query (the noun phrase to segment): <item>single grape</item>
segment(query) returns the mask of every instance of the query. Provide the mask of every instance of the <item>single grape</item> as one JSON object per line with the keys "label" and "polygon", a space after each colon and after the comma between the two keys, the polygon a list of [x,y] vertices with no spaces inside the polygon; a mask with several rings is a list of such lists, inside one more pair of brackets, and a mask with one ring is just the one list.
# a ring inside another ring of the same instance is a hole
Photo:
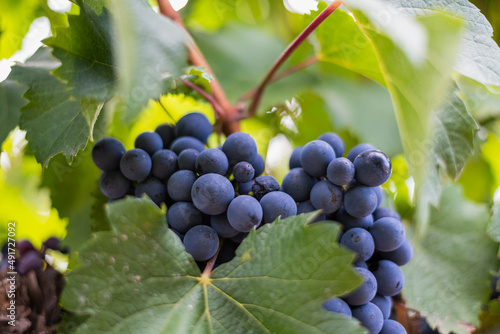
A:
{"label": "single grape", "polygon": [[375,248],[380,251],[385,252],[389,252],[394,250],[401,246],[405,240],[405,231],[404,227],[401,222],[393,218],[389,217],[385,217],[375,221],[373,225],[370,229],[370,232],[375,242]]}
{"label": "single grape", "polygon": [[353,228],[344,232],[344,233],[341,239],[340,244],[355,252],[356,253],[356,257],[354,261],[358,262],[361,261],[366,261],[371,258],[374,252],[375,248],[373,239],[369,232],[362,228]]}
{"label": "single grape", "polygon": [[123,175],[128,179],[132,181],[140,181],[145,179],[149,174],[151,170],[152,166],[152,161],[148,153],[141,149],[135,148],[137,149],[132,149],[126,152],[121,159],[120,164],[120,169]]}
{"label": "single grape", "polygon": [[282,188],[284,192],[288,194],[297,202],[299,202],[308,200],[312,189],[316,182],[315,179],[308,174],[301,168],[294,168],[287,173],[283,179],[282,184]]}
{"label": "single grape", "polygon": [[263,223],[271,223],[275,220],[280,216],[282,220],[287,217],[297,215],[297,206],[295,202],[291,196],[283,192],[279,191],[275,191],[264,195],[260,201],[262,207],[263,213]]}
{"label": "single grape", "polygon": [[155,132],[159,134],[162,140],[163,144],[163,148],[165,149],[169,148],[171,144],[175,139],[175,132],[174,125],[165,123],[164,124],[160,124],[155,130]]}
{"label": "single grape", "polygon": [[365,304],[357,307],[352,308],[352,316],[358,320],[364,327],[368,329],[369,334],[378,334],[381,330],[383,326],[384,321],[382,313],[378,307],[369,302]]}
{"label": "single grape", "polygon": [[146,180],[142,181],[136,186],[135,191],[135,196],[140,198],[145,194],[156,204],[159,206],[163,203],[166,203],[167,199],[167,190],[165,185],[158,179],[154,177],[150,176]]}
{"label": "single grape", "polygon": [[167,186],[168,195],[175,201],[192,202],[191,194],[191,190],[193,185],[197,178],[195,173],[189,170],[181,170],[176,172],[172,175],[168,181]]}
{"label": "single grape", "polygon": [[39,252],[32,250],[21,256],[18,260],[17,267],[17,271],[22,275],[26,274],[27,273],[32,270],[38,271],[37,270],[43,269],[44,265],[44,262]]}
{"label": "single grape", "polygon": [[262,155],[258,154],[257,154],[255,158],[250,162],[252,165],[254,169],[254,177],[257,177],[261,175],[264,171],[265,167],[265,163],[263,158]]}
{"label": "single grape", "polygon": [[354,166],[351,161],[345,158],[341,157],[335,159],[330,162],[327,168],[327,176],[330,181],[334,184],[338,186],[347,185],[353,180],[355,172]]}
{"label": "single grape", "polygon": [[345,211],[344,207],[341,207],[337,212],[335,221],[336,220],[342,224],[345,230],[358,227],[360,228],[369,229],[373,224],[373,216],[369,215],[364,217],[357,218],[350,215]]}
{"label": "single grape", "polygon": [[342,140],[337,134],[329,132],[330,133],[325,133],[319,136],[317,140],[322,140],[328,143],[334,150],[337,157],[341,157],[343,154],[345,149],[344,144]]}
{"label": "single grape", "polygon": [[178,157],[172,150],[163,149],[156,152],[152,157],[152,167],[151,171],[153,176],[164,181],[168,180],[173,174],[177,169]]}
{"label": "single grape", "polygon": [[202,214],[192,203],[188,202],[177,202],[168,208],[167,215],[167,222],[171,228],[182,234],[184,234],[190,229],[195,226],[203,224],[203,218]]}
{"label": "single grape", "polygon": [[48,249],[50,249],[58,251],[61,249],[61,241],[59,238],[55,237],[49,237],[48,239],[43,242],[43,246]]}
{"label": "single grape", "polygon": [[365,151],[372,150],[376,149],[375,148],[373,145],[365,143],[364,143],[357,145],[352,148],[347,155],[347,159],[348,159],[352,162],[354,162],[355,158],[361,153]]}
{"label": "single grape", "polygon": [[108,172],[103,172],[100,177],[99,181],[99,185],[101,190],[104,195],[111,199],[118,199],[124,197],[128,193],[130,186],[130,181],[119,171],[112,171]]}
{"label": "single grape", "polygon": [[327,143],[321,140],[315,140],[306,144],[302,150],[300,158],[301,165],[305,172],[314,177],[322,177],[326,175],[328,166],[331,161],[336,158],[335,153],[332,147]]}
{"label": "single grape", "polygon": [[405,328],[398,322],[394,320],[389,319],[385,319],[387,320],[384,320],[383,326],[379,334],[407,334],[407,332]]}
{"label": "single grape", "polygon": [[289,169],[297,168],[302,167],[300,159],[302,150],[304,146],[298,146],[293,150],[289,160]]}
{"label": "single grape", "polygon": [[263,210],[259,202],[253,197],[246,195],[242,195],[233,199],[229,205],[227,211],[227,216],[228,220],[232,227],[240,232],[249,232],[255,227],[259,226],[262,220],[263,216]]}
{"label": "single grape", "polygon": [[103,171],[109,171],[116,170],[120,169],[120,160],[125,153],[125,148],[123,144],[118,140],[114,138],[109,137],[105,137],[98,140],[95,144],[92,150],[92,158],[96,166]]}
{"label": "single grape", "polygon": [[352,314],[351,310],[346,302],[339,298],[331,298],[322,303],[322,307],[328,311],[346,315],[351,318]]}
{"label": "single grape", "polygon": [[388,180],[392,172],[392,167],[390,159],[382,152],[377,150],[369,150],[361,153],[356,157],[353,163],[355,168],[355,178],[357,182],[370,187],[380,186]]}
{"label": "single grape", "polygon": [[377,220],[384,217],[391,217],[401,221],[401,217],[400,216],[397,212],[392,209],[385,207],[379,207],[373,212],[373,216],[374,220]]}
{"label": "single grape", "polygon": [[252,191],[253,183],[253,181],[249,181],[249,182],[242,183],[238,183],[238,194],[241,195],[246,195]]}
{"label": "single grape", "polygon": [[386,252],[379,252],[379,256],[383,259],[389,260],[395,263],[399,266],[402,266],[408,263],[411,259],[413,255],[413,248],[410,242],[406,238],[401,246],[392,251]]}
{"label": "single grape", "polygon": [[377,281],[374,275],[367,269],[360,267],[356,267],[353,269],[359,273],[363,279],[363,282],[353,291],[344,296],[343,298],[349,305],[354,306],[362,305],[367,303],[375,297],[377,290]]}
{"label": "single grape", "polygon": [[335,185],[326,179],[315,184],[312,188],[310,194],[311,202],[316,209],[321,209],[325,213],[332,213],[336,211],[340,208],[342,204],[343,192],[342,188]]}
{"label": "single grape", "polygon": [[211,216],[211,226],[217,233],[220,237],[226,238],[230,238],[235,236],[241,232],[237,230],[232,227],[227,217],[227,213],[225,212],[219,215]]}
{"label": "single grape", "polygon": [[185,149],[179,154],[178,159],[178,166],[180,170],[190,170],[194,172],[196,171],[196,160],[199,154],[198,150],[192,149]]}
{"label": "single grape", "polygon": [[371,303],[375,304],[381,311],[383,315],[384,319],[388,319],[391,313],[392,305],[393,305],[392,300],[390,297],[377,294],[371,301]]}
{"label": "single grape", "polygon": [[188,136],[197,138],[199,140],[203,143],[206,143],[209,136],[212,132],[212,126],[206,116],[202,114],[197,112],[193,112],[185,115],[179,119],[175,126],[175,131],[176,137]]}
{"label": "single grape", "polygon": [[143,132],[136,137],[135,144],[135,148],[141,149],[147,152],[151,156],[163,148],[163,142],[161,137],[158,133],[154,132]]}
{"label": "single grape", "polygon": [[382,260],[378,262],[378,268],[373,271],[373,276],[374,275],[377,281],[377,293],[386,296],[394,296],[398,294],[403,288],[405,282],[403,273],[398,265],[388,260]]}
{"label": "single grape", "polygon": [[239,162],[234,166],[233,170],[233,174],[234,178],[237,182],[244,183],[249,182],[253,179],[255,171],[253,166],[249,163],[244,161],[240,162]]}
{"label": "single grape", "polygon": [[263,175],[265,176],[260,176],[255,178],[254,183],[252,187],[252,192],[254,193],[254,197],[258,200],[261,200],[263,196],[269,193],[274,191],[278,191],[280,188],[280,186],[277,180],[273,177],[269,175]]}
{"label": "single grape", "polygon": [[204,225],[199,225],[191,228],[185,235],[183,241],[185,247],[187,252],[197,261],[205,261],[209,259],[215,255],[218,249],[219,245],[219,239],[217,233],[211,227]]}
{"label": "single grape", "polygon": [[173,151],[178,155],[184,150],[189,148],[197,150],[199,152],[203,151],[205,149],[205,145],[200,141],[196,138],[187,136],[182,136],[184,137],[179,137],[174,140],[170,146],[170,149]]}
{"label": "single grape", "polygon": [[216,215],[225,212],[229,204],[234,197],[234,189],[230,181],[220,174],[209,173],[201,176],[194,182],[191,191],[191,197],[194,205],[203,213],[211,215]]}
{"label": "single grape", "polygon": [[237,132],[228,136],[225,141],[222,147],[222,150],[226,155],[229,161],[230,166],[233,166],[237,163],[241,161],[253,161],[257,155],[257,148],[256,144],[254,140],[249,134],[241,132]]}
{"label": "single grape", "polygon": [[213,148],[209,148],[200,152],[196,160],[195,164],[196,168],[196,172],[200,175],[214,173],[222,175],[226,175],[229,165],[228,160],[225,154],[219,149]]}
{"label": "single grape", "polygon": [[377,206],[378,200],[375,192],[371,188],[362,186],[355,186],[347,190],[344,195],[344,208],[347,213],[352,216],[359,218],[367,216],[373,213]]}
{"label": "single grape", "polygon": [[35,249],[32,243],[28,240],[23,240],[19,242],[17,242],[16,247],[20,255],[22,256],[25,254],[26,254],[31,251],[35,251]]}

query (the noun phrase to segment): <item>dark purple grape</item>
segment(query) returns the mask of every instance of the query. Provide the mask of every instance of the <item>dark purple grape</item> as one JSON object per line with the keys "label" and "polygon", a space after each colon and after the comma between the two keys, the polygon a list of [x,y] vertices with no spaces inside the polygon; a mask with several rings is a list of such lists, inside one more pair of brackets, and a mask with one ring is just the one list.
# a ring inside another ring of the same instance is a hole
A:
{"label": "dark purple grape", "polygon": [[392,172],[392,167],[390,159],[382,152],[377,150],[369,150],[361,153],[356,157],[353,163],[355,168],[355,177],[356,181],[366,186],[373,187],[380,186],[388,180]]}
{"label": "dark purple grape", "polygon": [[233,174],[234,178],[237,182],[244,183],[252,181],[253,180],[255,171],[253,165],[247,162],[243,161],[238,163],[234,166],[233,170]]}
{"label": "dark purple grape", "polygon": [[120,164],[120,169],[123,175],[128,179],[132,181],[140,181],[146,179],[150,172],[152,167],[152,163],[151,158],[147,152],[141,149],[132,149],[126,152],[121,159]]}
{"label": "dark purple grape", "polygon": [[233,199],[229,205],[227,211],[227,216],[228,220],[232,227],[240,232],[249,232],[255,227],[259,226],[262,220],[263,216],[263,210],[259,202],[253,197],[246,195],[242,195]]}
{"label": "dark purple grape", "polygon": [[329,132],[330,133],[325,133],[319,136],[317,140],[322,140],[326,142],[334,149],[336,157],[341,157],[343,154],[345,149],[344,144],[342,140],[337,134]]}
{"label": "dark purple grape", "polygon": [[179,119],[175,126],[175,131],[176,137],[188,136],[197,138],[199,140],[203,143],[206,143],[209,136],[212,132],[212,126],[210,122],[205,115],[197,112],[193,112],[185,115]]}
{"label": "dark purple grape", "polygon": [[120,160],[125,153],[125,148],[122,143],[118,140],[114,138],[108,137],[104,137],[97,141],[94,146],[92,150],[92,158],[94,162],[97,167],[104,171],[109,171],[116,170],[120,169]]}
{"label": "dark purple grape", "polygon": [[185,235],[183,241],[185,247],[187,252],[197,261],[205,261],[209,259],[215,255],[218,249],[219,245],[219,239],[217,233],[211,227],[204,225],[199,225],[191,228]]}
{"label": "dark purple grape", "polygon": [[336,158],[335,153],[332,147],[327,143],[321,140],[315,140],[308,143],[302,148],[300,159],[301,165],[305,172],[314,177],[322,177],[326,176],[328,166],[331,161]]}
{"label": "dark purple grape", "polygon": [[151,172],[153,176],[166,182],[177,169],[178,163],[177,165],[178,159],[177,155],[173,151],[165,149],[163,149],[156,152],[152,157],[152,168]]}
{"label": "dark purple grape", "polygon": [[164,124],[160,124],[155,130],[155,132],[159,134],[162,140],[163,144],[163,148],[165,149],[169,148],[171,144],[175,138],[175,134],[174,125],[165,123]]}
{"label": "dark purple grape", "polygon": [[163,148],[163,142],[161,137],[158,133],[154,132],[143,132],[136,137],[135,144],[135,148],[141,149],[147,152],[151,156]]}
{"label": "dark purple grape", "polygon": [[31,250],[21,256],[18,260],[17,267],[17,271],[22,275],[26,274],[27,273],[32,270],[38,270],[43,269],[44,265],[44,262],[42,258],[41,259],[41,254],[34,250]]}

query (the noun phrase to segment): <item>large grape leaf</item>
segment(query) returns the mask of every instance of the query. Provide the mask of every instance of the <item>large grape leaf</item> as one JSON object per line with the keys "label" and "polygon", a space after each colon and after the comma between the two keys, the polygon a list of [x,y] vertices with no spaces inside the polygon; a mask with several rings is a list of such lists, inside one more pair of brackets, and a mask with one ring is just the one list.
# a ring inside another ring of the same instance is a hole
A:
{"label": "large grape leaf", "polygon": [[115,0],[110,2],[110,9],[113,14],[113,19],[116,38],[113,42],[120,80],[119,88],[125,99],[126,109],[125,119],[131,120],[147,103],[150,98],[159,99],[164,89],[163,81],[169,76],[179,76],[187,64],[187,54],[186,43],[190,43],[188,38],[184,31],[172,21],[164,16],[155,13],[149,5],[145,6],[135,0]]}
{"label": "large grape leaf", "polygon": [[81,101],[74,98],[74,90],[66,90],[66,84],[52,75],[51,71],[59,66],[59,62],[52,58],[49,49],[41,48],[25,63],[14,66],[10,77],[29,88],[23,97],[30,101],[26,106],[21,109],[21,117],[20,121],[21,129],[26,130],[30,148],[39,162],[45,167],[48,163],[50,158],[61,152],[65,155],[69,162],[80,149],[84,148],[92,134],[93,127],[102,106],[95,101],[85,99]]}
{"label": "large grape leaf", "polygon": [[344,293],[354,288],[360,282],[349,265],[354,257],[335,242],[339,226],[330,222],[321,223],[310,226],[306,224],[313,216],[298,216],[275,222],[251,233],[238,250],[236,259],[213,270],[212,276],[202,275],[193,259],[185,251],[180,239],[167,228],[164,212],[147,199],[128,198],[109,205],[108,212],[113,230],[109,232],[99,232],[81,255],[81,265],[68,276],[67,285],[63,293],[63,305],[72,312],[92,314],[89,320],[77,329],[76,333],[100,332],[115,333],[330,333],[334,330],[340,333],[364,333],[363,329],[353,321],[321,309],[321,302],[326,298]]}
{"label": "large grape leaf", "polygon": [[493,33],[493,29],[486,18],[477,7],[467,0],[456,0],[452,1],[446,0],[389,0],[387,1],[400,11],[416,16],[426,14],[445,12],[450,15],[463,19],[465,26],[461,40],[459,50],[453,69],[459,73],[475,80],[485,85],[489,85],[500,86],[500,64],[497,59],[500,59],[500,49],[492,38]]}
{"label": "large grape leaf", "polygon": [[67,82],[68,88],[73,89],[75,97],[83,97],[96,99],[103,102],[112,96],[116,80],[116,66],[112,54],[111,46],[113,35],[113,31],[109,12],[105,7],[99,15],[81,0],[76,1],[80,9],[79,15],[68,15],[69,26],[56,28],[55,36],[44,40],[45,44],[53,48],[53,55],[61,61],[60,67],[53,71],[57,76]]}
{"label": "large grape leaf", "polygon": [[10,131],[14,129],[19,124],[20,112],[21,107],[25,105],[27,101],[22,98],[22,96],[26,90],[26,87],[21,86],[13,81],[7,80],[0,83],[0,144],[6,139]]}
{"label": "large grape leaf", "polygon": [[461,188],[456,185],[448,184],[443,189],[438,208],[432,208],[430,214],[430,223],[425,235],[417,235],[414,230],[409,229],[408,234],[415,251],[413,260],[402,268],[407,281],[403,291],[409,307],[419,310],[429,321],[433,325],[437,325],[444,334],[450,331],[456,333],[469,333],[464,324],[478,325],[478,316],[481,311],[481,306],[488,298],[489,292],[490,270],[495,269],[497,245],[485,235],[489,218],[488,208],[482,204],[476,204],[463,198]]}

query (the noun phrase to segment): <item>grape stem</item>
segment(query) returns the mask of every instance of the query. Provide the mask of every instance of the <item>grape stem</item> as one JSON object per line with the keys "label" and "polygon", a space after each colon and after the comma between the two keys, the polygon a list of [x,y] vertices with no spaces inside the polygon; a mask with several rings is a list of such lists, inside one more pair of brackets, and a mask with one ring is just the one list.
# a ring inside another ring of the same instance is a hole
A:
{"label": "grape stem", "polygon": [[189,42],[186,46],[189,53],[189,63],[194,66],[202,67],[213,76],[214,80],[210,82],[213,98],[221,108],[217,111],[221,113],[219,120],[223,125],[223,129],[226,134],[228,134],[239,131],[239,123],[232,121],[238,117],[238,112],[237,108],[233,107],[226,95],[223,89],[210,66],[199,48],[192,37],[183,24],[182,18],[179,12],[175,11],[168,0],[158,0],[159,11],[163,15],[169,18],[180,27],[184,30],[189,39]]}
{"label": "grape stem", "polygon": [[213,257],[209,259],[206,265],[202,274],[202,277],[210,277],[211,273],[213,269],[218,256],[221,249],[224,241],[222,240],[219,245],[219,247],[217,251]]}
{"label": "grape stem", "polygon": [[213,96],[209,94],[200,87],[189,81],[183,79],[179,80],[184,84],[197,92],[205,98],[212,106],[216,114],[216,118],[220,118],[224,116],[224,111],[220,105],[217,101]]}
{"label": "grape stem", "polygon": [[264,91],[266,87],[272,80],[277,71],[290,56],[307,38],[323,21],[341,5],[341,1],[334,1],[326,8],[307,26],[285,50],[280,56],[268,72],[266,76],[255,90],[255,94],[248,110],[248,117],[255,115],[257,111]]}

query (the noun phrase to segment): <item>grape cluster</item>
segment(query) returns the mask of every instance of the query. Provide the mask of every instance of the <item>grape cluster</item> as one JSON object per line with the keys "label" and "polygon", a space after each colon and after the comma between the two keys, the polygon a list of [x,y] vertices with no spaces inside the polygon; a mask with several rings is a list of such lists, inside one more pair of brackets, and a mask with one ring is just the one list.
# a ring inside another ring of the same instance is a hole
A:
{"label": "grape cluster", "polygon": [[113,138],[104,138],[95,143],[92,154],[95,163],[103,172],[100,178],[100,189],[111,201],[129,195],[140,197],[146,194],[158,205],[164,203],[168,206],[167,219],[169,227],[183,241],[185,248],[202,268],[219,250],[216,265],[229,261],[233,258],[237,247],[251,230],[272,222],[279,217],[284,218],[321,209],[321,213],[316,220],[334,220],[343,225],[339,243],[356,253],[354,268],[364,280],[357,289],[345,296],[328,300],[322,305],[325,309],[355,317],[372,333],[405,333],[404,327],[389,318],[392,307],[391,297],[397,295],[403,288],[404,278],[400,267],[409,261],[413,253],[412,247],[405,237],[405,231],[399,215],[392,209],[379,207],[382,201],[381,185],[387,181],[392,171],[390,159],[370,144],[361,144],[354,147],[344,156],[344,142],[335,133],[325,133],[317,139],[295,149],[289,160],[290,171],[285,175],[281,186],[275,178],[269,175],[261,175],[264,171],[264,161],[253,138],[244,132],[231,133],[220,148],[206,148],[207,139],[212,131],[212,126],[204,115],[194,112],[182,117],[176,125],[162,124],[153,132],[144,132],[136,138],[134,149],[126,151],[122,143]]}

